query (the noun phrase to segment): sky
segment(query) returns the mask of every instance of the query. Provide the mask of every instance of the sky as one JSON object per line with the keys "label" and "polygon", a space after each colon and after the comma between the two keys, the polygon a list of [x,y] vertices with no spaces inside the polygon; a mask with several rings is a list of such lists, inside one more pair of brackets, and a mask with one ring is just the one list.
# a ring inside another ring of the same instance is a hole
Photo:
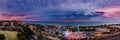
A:
{"label": "sky", "polygon": [[0,0],[0,20],[15,20],[30,21],[53,21],[68,22],[77,22],[90,21],[94,21],[109,22],[120,21],[120,11],[119,13],[120,9],[120,0],[113,0],[115,1],[111,0]]}

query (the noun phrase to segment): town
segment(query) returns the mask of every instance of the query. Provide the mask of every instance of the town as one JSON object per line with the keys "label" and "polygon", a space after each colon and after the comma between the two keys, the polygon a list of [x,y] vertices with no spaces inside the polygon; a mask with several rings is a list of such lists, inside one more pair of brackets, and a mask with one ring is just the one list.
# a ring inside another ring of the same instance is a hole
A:
{"label": "town", "polygon": [[76,26],[69,26],[55,25],[49,25],[45,24],[47,25],[36,24],[26,23],[23,21],[17,21],[13,20],[15,21],[0,21],[0,40],[113,40],[113,39],[115,40],[117,38],[119,39],[118,35],[119,37],[120,35],[120,24],[108,24],[93,26],[78,26],[80,25]]}

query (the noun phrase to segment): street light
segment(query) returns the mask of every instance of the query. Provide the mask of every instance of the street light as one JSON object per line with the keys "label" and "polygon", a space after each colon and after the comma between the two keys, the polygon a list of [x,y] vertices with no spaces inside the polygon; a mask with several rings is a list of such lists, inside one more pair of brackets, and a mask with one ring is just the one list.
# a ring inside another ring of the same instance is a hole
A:
{"label": "street light", "polygon": [[80,34],[79,23],[78,26],[78,33],[80,36]]}

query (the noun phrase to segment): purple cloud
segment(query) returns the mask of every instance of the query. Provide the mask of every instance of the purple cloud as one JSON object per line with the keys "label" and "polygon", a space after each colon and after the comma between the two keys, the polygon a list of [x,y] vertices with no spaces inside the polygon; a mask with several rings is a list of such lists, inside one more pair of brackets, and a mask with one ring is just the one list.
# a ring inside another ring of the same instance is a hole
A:
{"label": "purple cloud", "polygon": [[[46,20],[44,21],[61,20],[85,20],[90,21],[94,19],[96,20],[99,19],[103,19],[107,20],[107,18],[103,16],[105,14],[100,13],[96,13],[96,10],[99,9],[100,9],[107,6],[112,5],[118,5],[120,4],[120,0],[113,0],[115,1],[111,0],[52,0],[54,1],[48,0],[0,0],[0,15],[7,16],[28,16],[24,19],[22,20],[38,20],[42,21]],[[6,14],[3,14],[4,13]]]}

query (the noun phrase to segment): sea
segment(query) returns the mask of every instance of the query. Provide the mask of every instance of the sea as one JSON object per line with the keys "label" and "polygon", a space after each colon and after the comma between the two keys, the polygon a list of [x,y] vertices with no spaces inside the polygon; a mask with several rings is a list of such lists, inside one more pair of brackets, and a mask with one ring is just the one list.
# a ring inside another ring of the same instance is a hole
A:
{"label": "sea", "polygon": [[79,26],[94,26],[107,24],[120,24],[120,23],[114,22],[116,23],[110,22],[47,22],[35,21],[28,21],[24,23],[36,24],[47,25],[55,25],[68,26],[78,26],[79,23]]}

